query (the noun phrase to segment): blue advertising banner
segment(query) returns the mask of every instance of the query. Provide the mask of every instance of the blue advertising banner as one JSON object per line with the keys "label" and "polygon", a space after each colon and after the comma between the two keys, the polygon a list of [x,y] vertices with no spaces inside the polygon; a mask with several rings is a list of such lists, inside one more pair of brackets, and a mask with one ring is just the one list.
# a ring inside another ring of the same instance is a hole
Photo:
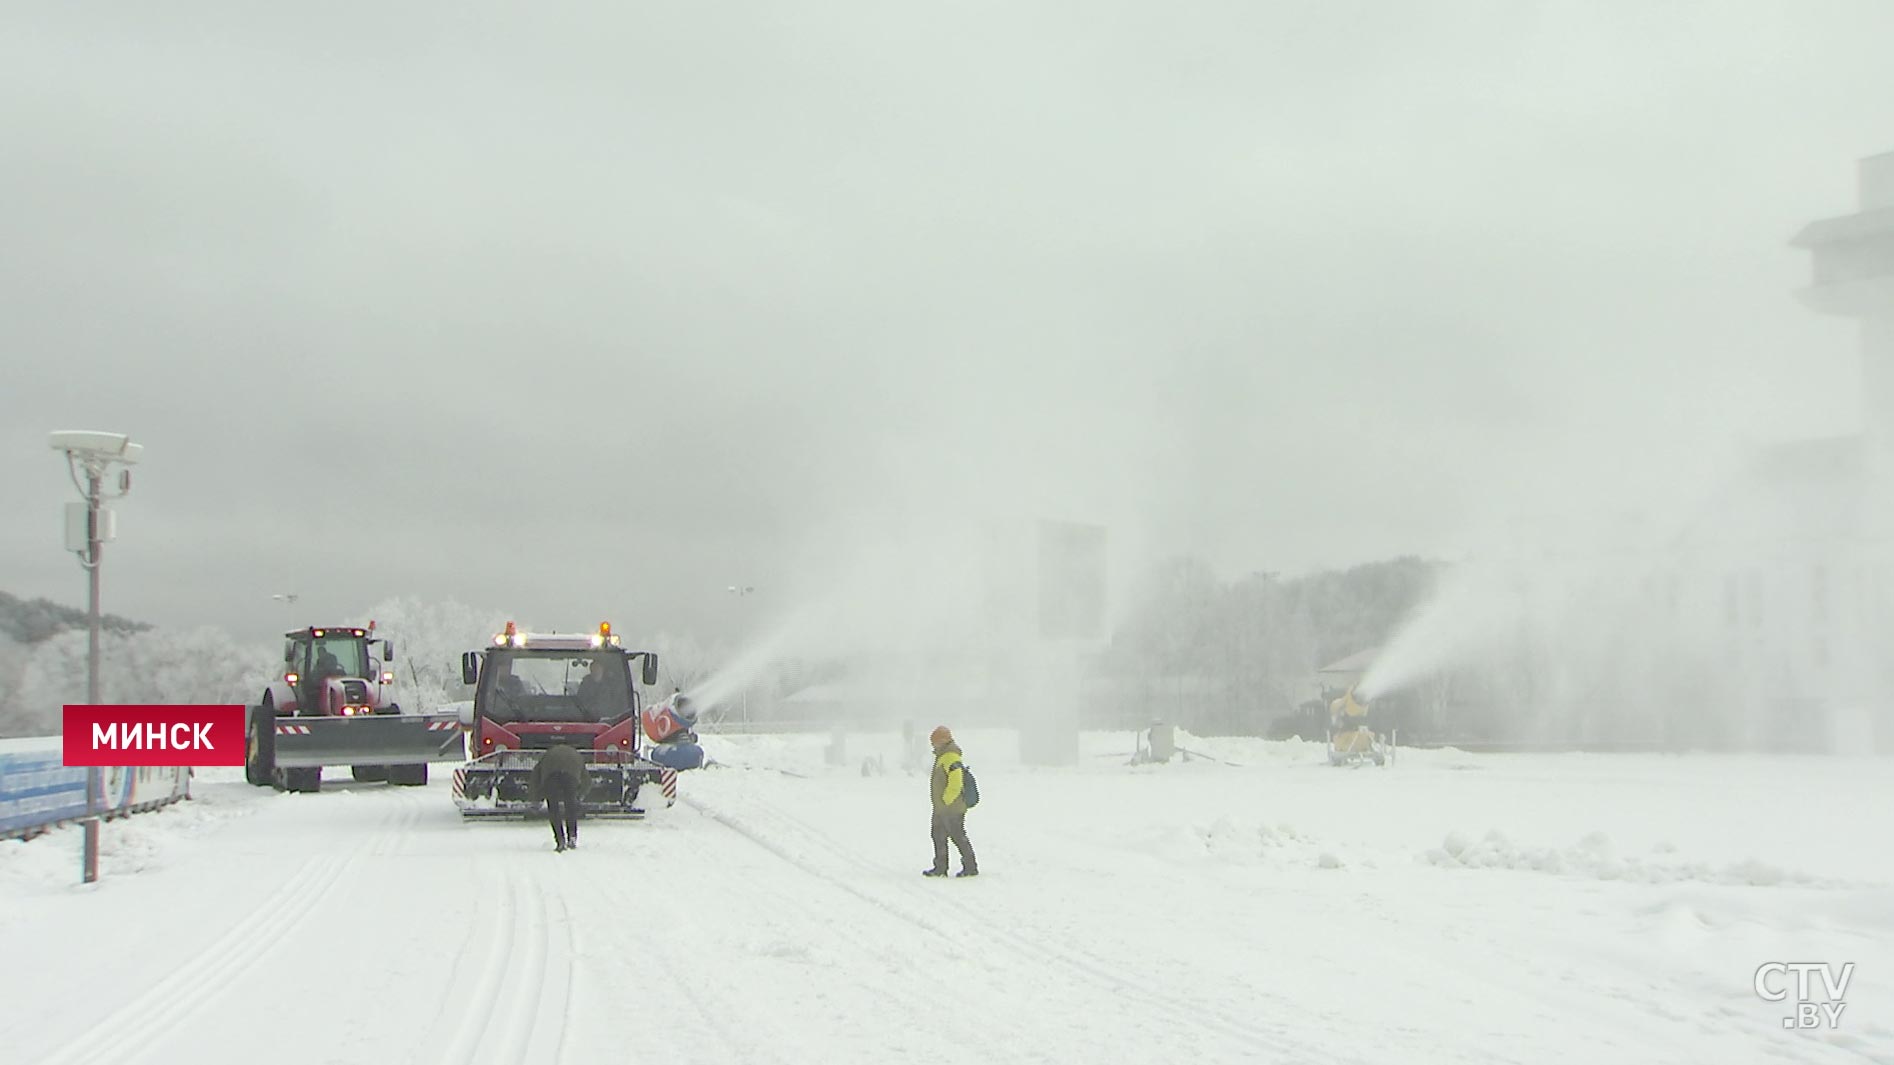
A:
{"label": "blue advertising banner", "polygon": [[0,749],[0,836],[17,835],[39,826],[82,816],[86,813],[87,768],[67,767],[62,764],[62,754],[56,740],[45,749],[19,749],[25,745],[8,744]]}

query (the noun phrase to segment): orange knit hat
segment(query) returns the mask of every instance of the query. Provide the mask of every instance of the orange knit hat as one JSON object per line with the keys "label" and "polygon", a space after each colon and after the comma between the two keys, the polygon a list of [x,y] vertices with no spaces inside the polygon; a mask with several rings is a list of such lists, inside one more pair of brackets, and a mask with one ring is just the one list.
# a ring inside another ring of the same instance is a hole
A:
{"label": "orange knit hat", "polygon": [[953,742],[953,736],[950,730],[944,725],[935,728],[930,734],[930,743],[937,748]]}

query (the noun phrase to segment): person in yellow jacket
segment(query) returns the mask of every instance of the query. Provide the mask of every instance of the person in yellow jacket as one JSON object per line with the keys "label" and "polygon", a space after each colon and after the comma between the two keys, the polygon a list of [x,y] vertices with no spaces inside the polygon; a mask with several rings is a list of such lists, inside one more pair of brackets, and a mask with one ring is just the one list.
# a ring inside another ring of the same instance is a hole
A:
{"label": "person in yellow jacket", "polygon": [[962,796],[964,772],[961,766],[962,753],[947,726],[939,726],[930,735],[934,756],[930,779],[930,795],[932,807],[932,838],[935,858],[932,867],[923,871],[923,876],[942,877],[948,876],[948,845],[951,840],[960,857],[963,869],[956,876],[969,877],[978,875],[977,859],[965,831],[966,804]]}

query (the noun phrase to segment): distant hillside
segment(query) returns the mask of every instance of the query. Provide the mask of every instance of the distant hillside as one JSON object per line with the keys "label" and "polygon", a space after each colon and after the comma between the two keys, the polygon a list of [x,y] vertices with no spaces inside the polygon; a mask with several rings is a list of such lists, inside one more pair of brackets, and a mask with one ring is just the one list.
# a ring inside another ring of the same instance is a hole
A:
{"label": "distant hillside", "polygon": [[[25,600],[0,591],[0,634],[20,643],[36,644],[69,629],[84,629],[88,623],[85,611],[41,599]],[[102,617],[102,630],[112,633],[129,634],[148,630],[149,625],[109,614]]]}

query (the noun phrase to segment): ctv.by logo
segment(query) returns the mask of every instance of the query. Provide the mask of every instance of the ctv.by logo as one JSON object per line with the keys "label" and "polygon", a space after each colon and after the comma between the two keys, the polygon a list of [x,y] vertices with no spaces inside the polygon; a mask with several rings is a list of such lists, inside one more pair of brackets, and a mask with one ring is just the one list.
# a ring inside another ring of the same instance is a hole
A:
{"label": "ctv.by logo", "polygon": [[[1790,991],[1794,990],[1793,1004],[1794,1012],[1782,1019],[1782,1028],[1789,1029],[1837,1028],[1846,1004],[1843,1000],[1855,966],[1853,962],[1843,963],[1836,973],[1828,963],[1804,962],[1771,962],[1760,966],[1754,974],[1753,985],[1757,995],[1765,1001],[1782,1002],[1791,1000]],[[1815,975],[1819,975],[1820,989],[1824,994],[1818,997],[1812,984]]]}

